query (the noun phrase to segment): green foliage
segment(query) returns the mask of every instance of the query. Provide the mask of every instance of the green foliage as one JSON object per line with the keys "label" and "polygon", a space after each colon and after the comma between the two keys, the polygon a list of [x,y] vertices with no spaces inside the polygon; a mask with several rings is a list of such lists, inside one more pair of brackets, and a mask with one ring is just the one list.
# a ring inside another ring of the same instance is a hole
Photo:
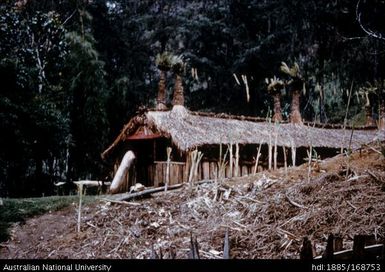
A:
{"label": "green foliage", "polygon": [[[183,83],[187,107],[193,110],[210,111],[266,117],[271,107],[271,99],[266,89],[265,78],[274,78],[283,60],[296,65],[283,67],[289,77],[300,77],[305,87],[301,102],[301,114],[307,120],[339,123],[343,122],[350,89],[355,94],[366,82],[383,81],[385,77],[385,45],[383,41],[365,33],[356,18],[356,3],[348,0],[334,1],[321,4],[317,1],[281,0],[259,1],[255,0],[185,1],[108,1],[104,0],[86,1],[75,0],[53,1],[30,0],[21,2],[3,1],[0,5],[0,80],[2,84],[0,95],[0,188],[3,195],[39,195],[53,192],[52,184],[56,181],[69,181],[81,178],[105,179],[108,166],[101,163],[99,154],[119,132],[123,124],[136,113],[139,106],[153,106],[158,84],[158,68],[171,69],[173,59],[164,52],[172,52],[177,56],[183,56],[183,62],[178,60],[174,68],[177,73],[192,72],[184,74]],[[385,32],[381,19],[384,13],[384,5],[378,1],[360,1],[361,22],[378,34]],[[348,119],[361,114],[362,108],[361,97],[354,95],[349,106]],[[244,82],[237,82],[232,74],[247,76],[250,99],[247,103]],[[282,115],[288,116],[290,96],[287,91],[282,97]],[[369,95],[376,113],[380,102],[384,99],[383,86],[381,95]],[[172,89],[173,80],[167,79],[167,89]],[[279,85],[269,87],[275,92]]]}

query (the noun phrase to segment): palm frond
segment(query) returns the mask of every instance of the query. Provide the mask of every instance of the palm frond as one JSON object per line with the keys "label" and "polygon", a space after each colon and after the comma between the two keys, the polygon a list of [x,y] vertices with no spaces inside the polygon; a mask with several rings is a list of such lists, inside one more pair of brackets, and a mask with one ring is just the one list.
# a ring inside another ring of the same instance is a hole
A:
{"label": "palm frond", "polygon": [[268,86],[267,87],[268,92],[273,92],[280,91],[284,86],[284,82],[275,76],[274,77],[269,79],[267,78],[266,77],[265,81]]}
{"label": "palm frond", "polygon": [[293,66],[291,67],[288,66],[285,62],[281,62],[280,70],[284,73],[288,75],[293,78],[301,78],[300,70],[299,65],[295,62]]}
{"label": "palm frond", "polygon": [[184,72],[185,68],[185,64],[182,58],[182,56],[178,55],[180,56],[172,56],[171,61],[171,66],[173,71],[177,74],[182,74]]}
{"label": "palm frond", "polygon": [[158,68],[165,71],[170,70],[172,66],[172,62],[173,56],[172,54],[166,51],[160,54],[157,54],[155,62]]}

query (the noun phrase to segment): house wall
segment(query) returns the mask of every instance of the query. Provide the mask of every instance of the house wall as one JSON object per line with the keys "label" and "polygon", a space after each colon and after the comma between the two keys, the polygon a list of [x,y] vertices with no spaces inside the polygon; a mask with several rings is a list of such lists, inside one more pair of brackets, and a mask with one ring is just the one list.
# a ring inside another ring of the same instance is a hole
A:
{"label": "house wall", "polygon": [[[135,183],[139,182],[146,186],[163,186],[167,180],[167,169],[169,166],[169,175],[168,180],[170,185],[188,182],[191,165],[189,152],[181,152],[167,139],[161,138],[154,140],[148,140],[145,142],[133,142],[126,146],[136,152],[141,152],[135,167],[129,173],[127,177],[127,190]],[[222,154],[222,161],[227,151],[227,145],[222,145],[222,152],[220,145],[208,145],[198,148],[204,155],[198,167],[198,175],[192,180],[196,181],[199,180],[227,178],[244,176],[254,174],[255,160],[257,156],[258,144],[246,144],[239,146],[239,159],[238,174],[235,165],[229,166],[229,152],[225,158],[226,163],[220,172],[219,154]],[[263,171],[268,169],[268,145],[261,145],[261,152],[257,172]],[[314,148],[321,159],[334,156],[339,152],[336,149],[324,148],[318,148]],[[308,148],[302,147],[296,149],[296,165],[306,162]],[[277,168],[284,167],[284,161],[283,148],[279,146],[277,149]],[[292,162],[291,149],[286,148],[286,152],[287,166],[291,166]],[[171,161],[167,164],[167,159],[166,150],[168,146],[172,146]],[[233,144],[233,157],[235,157],[235,147]],[[272,158],[272,166],[275,164]]]}

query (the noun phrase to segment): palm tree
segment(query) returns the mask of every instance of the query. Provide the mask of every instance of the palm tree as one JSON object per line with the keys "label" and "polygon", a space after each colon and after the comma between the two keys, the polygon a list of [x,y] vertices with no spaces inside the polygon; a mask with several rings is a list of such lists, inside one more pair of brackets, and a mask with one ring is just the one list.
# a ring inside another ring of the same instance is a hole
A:
{"label": "palm tree", "polygon": [[290,81],[287,82],[287,84],[290,88],[291,94],[292,95],[291,108],[290,119],[291,123],[298,124],[302,124],[302,120],[300,112],[300,101],[301,91],[303,84],[303,80],[301,75],[300,72],[298,64],[296,62],[290,69],[288,66],[285,62],[282,62],[280,67],[281,71],[290,76],[291,77]]}
{"label": "palm tree", "polygon": [[157,66],[160,71],[160,77],[158,87],[158,93],[156,109],[159,110],[163,110],[167,109],[166,102],[166,73],[171,69],[172,63],[172,56],[171,54],[167,52],[163,52],[162,54],[158,54],[156,57],[156,64]]}
{"label": "palm tree", "polygon": [[182,78],[183,73],[185,69],[185,64],[182,59],[181,56],[174,56],[172,59],[172,69],[175,74],[175,83],[174,88],[173,101],[172,103],[175,107],[175,105],[179,105],[184,106],[184,96]]}
{"label": "palm tree", "polygon": [[275,77],[270,79],[266,78],[265,81],[268,85],[267,87],[267,91],[273,96],[274,106],[274,114],[272,120],[275,122],[281,122],[282,120],[281,105],[281,90],[282,90],[284,86],[284,82],[278,78],[274,76]]}

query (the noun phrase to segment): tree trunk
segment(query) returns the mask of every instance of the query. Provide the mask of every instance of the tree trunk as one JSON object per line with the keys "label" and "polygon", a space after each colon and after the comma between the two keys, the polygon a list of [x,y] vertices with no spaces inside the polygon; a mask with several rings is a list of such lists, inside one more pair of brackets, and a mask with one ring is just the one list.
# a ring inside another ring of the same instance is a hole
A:
{"label": "tree trunk", "polygon": [[281,108],[281,104],[280,100],[281,96],[280,93],[278,93],[273,95],[274,105],[274,110],[273,121],[276,122],[281,122],[282,120]]}
{"label": "tree trunk", "polygon": [[167,109],[166,102],[166,75],[165,71],[161,70],[160,71],[160,77],[158,87],[158,93],[156,109],[159,110],[165,110]]}
{"label": "tree trunk", "polygon": [[370,106],[365,106],[365,110],[366,122],[366,126],[375,126],[375,123],[373,118],[372,117],[372,107]]}
{"label": "tree trunk", "polygon": [[175,80],[174,92],[173,97],[173,105],[179,105],[184,106],[184,95],[183,91],[182,78],[181,76],[177,74]]}
{"label": "tree trunk", "polygon": [[125,153],[125,154],[119,167],[115,175],[111,185],[110,188],[110,193],[113,194],[121,192],[121,189],[125,186],[125,182],[127,181],[126,177],[128,172],[130,168],[133,164],[135,157],[134,153],[130,150]]}
{"label": "tree trunk", "polygon": [[291,123],[296,124],[302,124],[302,120],[300,112],[300,97],[301,93],[299,90],[295,90],[293,91],[292,92],[292,99],[291,108],[290,119]]}

